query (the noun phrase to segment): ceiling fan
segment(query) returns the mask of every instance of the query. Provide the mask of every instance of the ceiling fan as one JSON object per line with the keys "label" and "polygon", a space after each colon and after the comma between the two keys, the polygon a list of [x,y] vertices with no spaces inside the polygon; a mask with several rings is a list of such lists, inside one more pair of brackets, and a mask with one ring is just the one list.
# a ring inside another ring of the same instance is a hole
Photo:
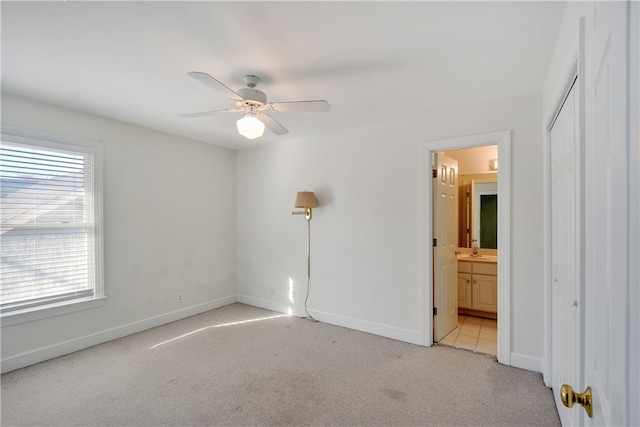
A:
{"label": "ceiling fan", "polygon": [[205,72],[188,72],[188,75],[206,85],[225,94],[236,103],[236,108],[184,114],[180,114],[181,117],[193,118],[225,113],[243,112],[243,117],[237,121],[237,125],[239,133],[249,139],[254,139],[263,135],[265,125],[276,135],[282,135],[288,133],[286,129],[265,111],[288,112],[329,112],[330,104],[325,100],[321,100],[267,103],[266,94],[255,88],[261,79],[254,75],[245,75],[244,80],[247,87],[234,91]]}

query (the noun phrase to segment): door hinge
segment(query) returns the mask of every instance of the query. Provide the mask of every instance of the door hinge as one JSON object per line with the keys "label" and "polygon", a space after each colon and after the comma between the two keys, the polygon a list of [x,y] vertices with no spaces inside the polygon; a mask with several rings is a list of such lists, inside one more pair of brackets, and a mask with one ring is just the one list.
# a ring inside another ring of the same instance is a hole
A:
{"label": "door hinge", "polygon": [[432,171],[432,176],[433,178],[437,178],[437,171],[438,170],[434,169]]}
{"label": "door hinge", "polygon": [[433,316],[437,316],[437,307],[433,307]]}
{"label": "door hinge", "polygon": [[433,240],[433,247],[437,247],[437,240],[435,237]]}

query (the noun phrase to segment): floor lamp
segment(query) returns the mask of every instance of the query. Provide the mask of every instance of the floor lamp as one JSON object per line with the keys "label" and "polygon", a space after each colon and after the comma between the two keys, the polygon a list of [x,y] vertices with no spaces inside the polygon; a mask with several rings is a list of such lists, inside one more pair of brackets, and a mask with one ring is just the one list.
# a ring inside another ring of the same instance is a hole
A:
{"label": "floor lamp", "polygon": [[297,193],[294,208],[304,208],[304,211],[293,211],[291,215],[305,215],[307,222],[307,291],[304,306],[308,318],[314,322],[319,322],[310,315],[307,309],[307,302],[309,297],[310,285],[310,222],[312,218],[312,209],[318,206],[317,200],[313,192],[307,191],[302,191]]}

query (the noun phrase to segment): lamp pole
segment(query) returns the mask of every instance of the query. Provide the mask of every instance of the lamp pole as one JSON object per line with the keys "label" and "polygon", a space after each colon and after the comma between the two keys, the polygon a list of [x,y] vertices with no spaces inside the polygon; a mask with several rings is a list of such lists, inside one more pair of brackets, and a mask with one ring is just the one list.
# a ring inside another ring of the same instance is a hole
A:
{"label": "lamp pole", "polygon": [[[296,200],[295,207],[304,207],[304,211],[293,211],[291,215],[300,215],[304,214],[307,222],[307,291],[304,306],[306,314],[310,320],[317,323],[318,321],[310,315],[307,309],[307,303],[310,291],[310,222],[312,218],[312,207],[317,207],[317,201],[312,192],[299,192]],[[302,202],[301,200],[309,201],[309,203]]]}

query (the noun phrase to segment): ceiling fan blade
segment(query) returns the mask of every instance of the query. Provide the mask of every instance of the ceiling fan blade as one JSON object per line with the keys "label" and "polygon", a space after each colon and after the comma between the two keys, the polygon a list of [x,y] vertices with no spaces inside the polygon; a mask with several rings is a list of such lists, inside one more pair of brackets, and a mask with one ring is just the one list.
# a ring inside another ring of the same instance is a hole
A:
{"label": "ceiling fan blade", "polygon": [[284,112],[326,112],[330,111],[331,105],[325,100],[315,100],[311,101],[280,102],[268,104],[268,108],[273,111]]}
{"label": "ceiling fan blade", "polygon": [[269,128],[274,134],[279,135],[283,135],[288,133],[288,130],[266,113],[257,113],[257,118],[265,124],[265,126]]}
{"label": "ceiling fan blade", "polygon": [[244,109],[221,109],[223,110],[219,110],[204,112],[200,112],[192,113],[180,114],[179,116],[188,118],[201,117],[219,114],[226,113],[234,113],[244,111]]}
{"label": "ceiling fan blade", "polygon": [[208,74],[203,72],[192,71],[188,73],[188,75],[206,85],[224,94],[232,99],[236,100],[240,100],[243,98],[241,96],[231,89]]}

